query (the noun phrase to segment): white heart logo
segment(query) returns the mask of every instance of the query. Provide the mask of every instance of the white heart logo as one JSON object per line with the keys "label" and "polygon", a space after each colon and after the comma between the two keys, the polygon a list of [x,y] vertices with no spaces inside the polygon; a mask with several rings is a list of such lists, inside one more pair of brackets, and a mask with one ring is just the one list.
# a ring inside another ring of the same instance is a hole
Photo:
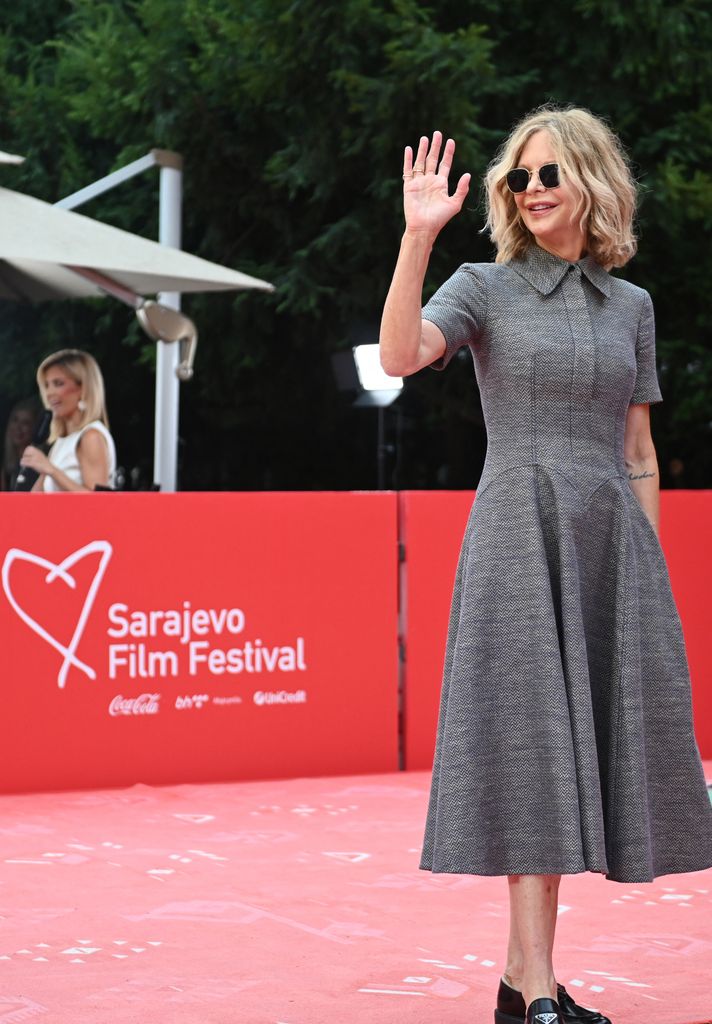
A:
{"label": "white heart logo", "polygon": [[[72,665],[82,671],[91,679],[96,679],[96,672],[75,655],[97,593],[113,550],[110,542],[98,540],[90,543],[71,554],[60,563],[55,563],[29,552],[14,548],[7,551],[2,568],[2,586],[9,602],[20,618],[36,633],[62,655],[63,660],[57,679],[59,688],[64,688],[69,669]],[[78,562],[92,553],[101,553],[99,564],[89,587],[70,641],[67,647],[49,632],[18,604],[10,585],[10,570],[14,561],[25,561],[48,570],[44,583],[51,584],[57,577],[72,589],[76,589],[76,580],[68,571]]]}

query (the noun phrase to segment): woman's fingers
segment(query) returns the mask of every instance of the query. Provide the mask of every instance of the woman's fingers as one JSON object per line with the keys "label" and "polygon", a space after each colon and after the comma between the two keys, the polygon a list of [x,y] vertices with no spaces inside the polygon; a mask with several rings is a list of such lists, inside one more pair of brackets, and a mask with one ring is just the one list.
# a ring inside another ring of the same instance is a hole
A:
{"label": "woman's fingers", "polygon": [[471,175],[469,172],[462,175],[457,184],[453,198],[459,200],[461,205],[464,200],[469,190]]}
{"label": "woman's fingers", "polygon": [[47,458],[41,450],[34,446],[29,446],[25,448],[20,459],[20,464],[24,466],[36,469],[40,469],[45,465]]}
{"label": "woman's fingers", "polygon": [[408,226],[413,229],[438,231],[451,217],[461,209],[470,186],[471,176],[468,172],[460,177],[453,195],[449,196],[448,178],[455,153],[455,142],[449,138],[443,147],[443,133],[434,130],[431,141],[427,136],[422,136],[415,151],[409,146],[405,147],[403,166],[405,214]]}
{"label": "woman's fingers", "polygon": [[441,131],[434,131],[431,141],[426,135],[420,138],[415,156],[412,147],[406,146],[404,151],[403,172],[404,180],[420,174],[442,174],[447,178],[451,170],[455,149],[455,143],[452,139],[448,139],[441,154],[443,137]]}
{"label": "woman's fingers", "polygon": [[429,140],[427,136],[421,136],[419,143],[418,148],[413,167],[413,174],[420,174],[425,173],[425,169],[426,157],[429,145]]}
{"label": "woman's fingers", "polygon": [[445,146],[438,173],[443,175],[447,178],[449,175],[455,151],[455,144],[452,139],[448,139]]}
{"label": "woman's fingers", "polygon": [[436,130],[433,134],[432,141],[425,162],[425,173],[436,173],[439,155],[442,142],[442,133]]}

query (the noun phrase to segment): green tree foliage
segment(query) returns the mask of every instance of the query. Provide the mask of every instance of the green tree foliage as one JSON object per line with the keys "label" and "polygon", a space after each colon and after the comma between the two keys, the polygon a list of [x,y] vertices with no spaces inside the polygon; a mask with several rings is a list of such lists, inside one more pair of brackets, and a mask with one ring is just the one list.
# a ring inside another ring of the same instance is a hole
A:
{"label": "green tree foliage", "polygon": [[[581,104],[610,119],[633,156],[641,187],[640,254],[625,273],[651,291],[656,304],[663,403],[653,414],[664,484],[671,458],[683,459],[687,486],[709,486],[712,469],[709,408],[712,396],[711,305],[712,137],[711,71],[712,16],[705,0],[577,0],[536,5],[529,2],[377,0],[250,0],[23,0],[3,14],[0,38],[0,147],[29,157],[23,168],[2,168],[3,184],[53,201],[157,146],[185,155],[185,248],[274,282],[277,292],[186,297],[184,307],[199,325],[201,340],[194,381],[181,389],[181,483],[184,488],[353,488],[375,484],[376,418],[335,388],[330,355],[376,325],[402,232],[400,173],[403,146],[436,127],[458,139],[455,175],[468,168],[477,180],[513,121],[542,101]],[[4,403],[32,390],[34,366],[44,353],[68,343],[96,353],[106,373],[112,421],[124,464],[151,472],[154,350],[117,303],[95,301],[26,307],[5,303],[0,324]],[[484,450],[484,433],[471,369],[464,360],[442,375],[424,372],[409,380],[398,406],[401,456],[395,481],[400,486],[473,486]],[[465,209],[439,239],[427,285],[431,291],[462,261],[491,259],[478,190],[474,185]],[[93,201],[83,212],[149,236],[157,232],[157,180],[147,176]]]}

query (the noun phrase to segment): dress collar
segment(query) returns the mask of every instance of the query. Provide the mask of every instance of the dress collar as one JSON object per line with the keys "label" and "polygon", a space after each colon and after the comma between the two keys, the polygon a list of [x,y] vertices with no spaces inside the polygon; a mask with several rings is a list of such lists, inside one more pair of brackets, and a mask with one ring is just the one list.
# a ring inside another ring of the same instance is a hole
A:
{"label": "dress collar", "polygon": [[591,283],[606,297],[610,297],[611,289],[609,274],[589,255],[574,263],[570,262],[552,254],[535,244],[530,246],[524,255],[511,261],[509,266],[523,277],[543,295],[548,295],[560,284],[570,267],[578,267]]}

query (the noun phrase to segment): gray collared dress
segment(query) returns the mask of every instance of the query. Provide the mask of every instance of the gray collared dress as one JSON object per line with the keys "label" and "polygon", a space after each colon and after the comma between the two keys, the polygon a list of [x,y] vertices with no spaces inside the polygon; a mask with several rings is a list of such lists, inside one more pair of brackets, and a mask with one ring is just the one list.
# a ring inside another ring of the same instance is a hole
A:
{"label": "gray collared dress", "polygon": [[428,301],[422,316],[442,329],[448,348],[434,368],[443,368],[463,345],[472,353],[488,435],[487,455],[463,542],[453,593],[431,791],[420,867],[431,871],[488,875],[598,872],[621,882],[645,882],[663,874],[704,869],[712,865],[712,812],[693,730],[689,673],[682,631],[659,541],[631,488],[624,463],[624,431],[629,404],[661,401],[656,372],[653,310],[648,292],[610,275],[589,256],[573,265],[533,245],[524,257],[505,264],[464,264]]}

